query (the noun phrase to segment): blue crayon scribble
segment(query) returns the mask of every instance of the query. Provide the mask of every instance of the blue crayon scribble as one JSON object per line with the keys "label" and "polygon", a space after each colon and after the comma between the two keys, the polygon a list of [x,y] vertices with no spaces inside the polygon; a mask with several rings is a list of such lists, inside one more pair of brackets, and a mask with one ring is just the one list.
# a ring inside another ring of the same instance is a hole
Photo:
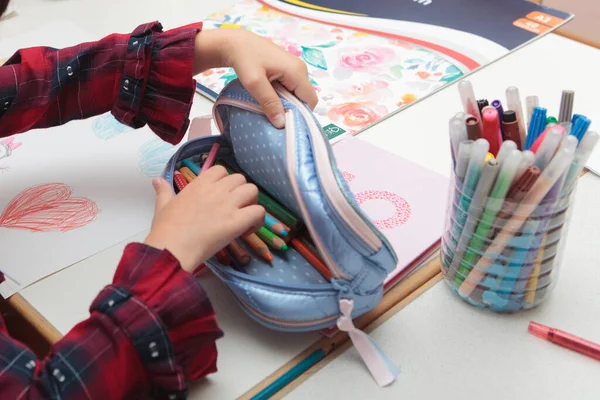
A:
{"label": "blue crayon scribble", "polygon": [[123,133],[133,130],[133,128],[123,124],[116,120],[110,113],[107,113],[94,120],[92,127],[95,136],[100,139],[104,140],[108,140],[118,136]]}
{"label": "blue crayon scribble", "polygon": [[175,152],[177,148],[174,146],[157,138],[155,138],[145,143],[139,150],[139,167],[141,172],[145,175],[152,178],[160,176],[166,164]]}

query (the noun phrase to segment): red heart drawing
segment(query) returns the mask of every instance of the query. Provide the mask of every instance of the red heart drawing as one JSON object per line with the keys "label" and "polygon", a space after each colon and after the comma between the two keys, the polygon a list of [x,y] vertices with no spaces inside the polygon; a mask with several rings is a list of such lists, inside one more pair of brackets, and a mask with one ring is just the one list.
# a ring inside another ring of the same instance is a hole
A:
{"label": "red heart drawing", "polygon": [[58,231],[63,232],[79,228],[88,224],[94,220],[99,211],[94,201],[84,197],[71,197],[73,188],[61,183],[49,183],[28,188],[23,191],[11,201],[0,216],[0,227],[28,230],[38,232]]}

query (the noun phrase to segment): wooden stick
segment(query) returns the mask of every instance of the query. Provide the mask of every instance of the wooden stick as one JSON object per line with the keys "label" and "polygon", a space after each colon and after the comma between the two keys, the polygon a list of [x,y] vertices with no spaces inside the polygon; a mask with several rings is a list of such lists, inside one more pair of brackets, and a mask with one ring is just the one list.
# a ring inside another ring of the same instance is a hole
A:
{"label": "wooden stick", "polygon": [[10,297],[7,301],[11,307],[23,317],[27,321],[31,324],[31,325],[48,343],[53,344],[60,340],[63,335],[45,318],[23,297],[18,292]]}

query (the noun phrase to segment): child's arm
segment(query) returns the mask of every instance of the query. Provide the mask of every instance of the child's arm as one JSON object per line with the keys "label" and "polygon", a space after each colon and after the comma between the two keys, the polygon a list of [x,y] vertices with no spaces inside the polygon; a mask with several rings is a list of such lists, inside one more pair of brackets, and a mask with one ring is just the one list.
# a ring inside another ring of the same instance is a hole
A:
{"label": "child's arm", "polygon": [[188,115],[195,90],[193,78],[194,42],[202,24],[192,25],[165,32],[159,23],[155,22],[139,26],[132,34],[113,34],[97,42],[82,44],[61,50],[45,47],[37,47],[19,50],[0,69],[0,137],[23,132],[32,129],[60,125],[72,120],[81,119],[111,111],[119,121],[134,127],[140,127],[146,124],[164,140],[175,143],[181,140],[189,124]]}
{"label": "child's arm", "polygon": [[185,379],[197,379],[216,370],[217,353],[214,341],[223,335],[216,323],[211,305],[197,281],[179,266],[178,260],[167,251],[161,251],[142,244],[129,244],[125,250],[112,285],[105,288],[93,302],[89,319],[80,323],[53,347],[48,357],[41,361],[26,347],[12,340],[6,333],[0,319],[0,392],[3,399],[116,399],[136,398],[143,393],[162,393],[157,398],[167,398],[172,394],[181,399],[186,388]]}
{"label": "child's arm", "polygon": [[277,126],[283,126],[283,107],[270,82],[278,80],[312,108],[316,107],[317,97],[309,81],[305,63],[264,39],[245,31],[223,29],[198,33],[201,27],[200,23],[164,32],[160,24],[156,22],[140,26],[130,35],[113,34],[99,41],[62,49],[39,47],[19,50],[0,69],[0,138],[33,129],[60,125],[72,120],[86,118],[110,111],[122,123],[138,128],[146,124],[165,141],[178,144],[186,132],[189,122],[188,116],[195,91],[193,76],[209,68],[234,67],[241,81],[263,106],[268,117]]}
{"label": "child's arm", "polygon": [[256,204],[258,191],[254,185],[247,184],[241,175],[229,175],[223,167],[214,167],[202,174],[176,196],[164,180],[154,180],[157,196],[155,217],[146,244],[131,244],[126,247],[112,284],[104,289],[92,303],[90,318],[80,323],[52,348],[50,355],[45,360],[37,360],[34,354],[22,344],[12,341],[0,323],[0,391],[2,399],[113,399],[140,398],[142,394],[149,394],[158,399],[183,399],[187,390],[186,380],[196,380],[216,370],[217,351],[214,341],[222,336],[211,305],[198,281],[189,273],[208,257],[242,234],[258,228],[264,220],[264,209]]}

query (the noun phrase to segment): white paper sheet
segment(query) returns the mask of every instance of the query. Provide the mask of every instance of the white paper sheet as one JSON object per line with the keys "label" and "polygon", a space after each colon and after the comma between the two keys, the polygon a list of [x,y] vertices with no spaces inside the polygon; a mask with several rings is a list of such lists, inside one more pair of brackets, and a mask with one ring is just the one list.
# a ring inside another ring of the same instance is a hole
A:
{"label": "white paper sheet", "polygon": [[[0,269],[9,279],[0,286],[0,293],[6,298],[21,288],[121,241],[149,227],[153,213],[154,199],[151,178],[159,175],[175,148],[159,139],[147,128],[133,130],[120,124],[108,113],[99,117],[81,121],[74,121],[60,127],[34,131],[0,140]],[[18,48],[37,45],[46,45],[59,48],[90,40],[89,36],[71,23],[60,22],[48,25],[18,38],[2,41],[0,45],[0,58],[7,58]],[[14,201],[17,196],[22,196],[21,202]],[[40,208],[35,212],[36,202]]]}

